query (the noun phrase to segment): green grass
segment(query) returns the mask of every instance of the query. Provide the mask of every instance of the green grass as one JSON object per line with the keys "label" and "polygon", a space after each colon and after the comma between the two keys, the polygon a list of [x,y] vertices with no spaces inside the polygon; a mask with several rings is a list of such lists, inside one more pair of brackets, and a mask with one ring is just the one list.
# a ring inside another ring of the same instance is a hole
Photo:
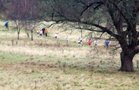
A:
{"label": "green grass", "polygon": [[4,52],[0,52],[0,62],[5,63],[18,63],[26,60],[30,57],[29,56],[21,54],[13,53]]}

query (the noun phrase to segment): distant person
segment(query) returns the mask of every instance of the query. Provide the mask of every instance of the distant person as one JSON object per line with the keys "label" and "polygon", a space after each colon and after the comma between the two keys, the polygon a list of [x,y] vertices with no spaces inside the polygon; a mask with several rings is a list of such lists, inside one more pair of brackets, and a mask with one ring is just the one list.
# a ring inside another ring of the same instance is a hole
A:
{"label": "distant person", "polygon": [[9,22],[7,20],[4,24],[4,25],[8,30],[9,28]]}
{"label": "distant person", "polygon": [[92,44],[92,39],[90,38],[87,42],[87,43],[90,47]]}
{"label": "distant person", "polygon": [[98,46],[97,48],[98,44],[98,40],[94,40],[93,45],[93,49],[97,51],[98,53]]}
{"label": "distant person", "polygon": [[94,47],[97,47],[98,45],[98,40],[94,40],[93,45],[94,43]]}
{"label": "distant person", "polygon": [[41,36],[43,35],[43,31],[41,29],[39,32],[40,37]]}
{"label": "distant person", "polygon": [[47,38],[48,34],[48,29],[45,29],[45,35]]}
{"label": "distant person", "polygon": [[56,38],[58,38],[58,33],[55,33],[54,38],[58,39]]}
{"label": "distant person", "polygon": [[42,33],[44,36],[45,32],[45,28],[42,28]]}
{"label": "distant person", "polygon": [[67,35],[65,39],[67,46],[69,43],[69,37]]}
{"label": "distant person", "polygon": [[83,42],[81,37],[79,37],[78,40],[78,45],[82,45],[82,41]]}
{"label": "distant person", "polygon": [[104,42],[104,45],[107,49],[109,47],[110,41],[111,40],[106,39]]}

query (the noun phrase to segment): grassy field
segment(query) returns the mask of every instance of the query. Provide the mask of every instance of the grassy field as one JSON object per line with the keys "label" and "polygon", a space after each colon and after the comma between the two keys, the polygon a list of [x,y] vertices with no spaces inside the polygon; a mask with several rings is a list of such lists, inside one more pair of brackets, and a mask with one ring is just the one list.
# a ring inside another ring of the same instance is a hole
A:
{"label": "grassy field", "polygon": [[[119,50],[115,52],[112,52],[112,48],[106,49],[102,46],[98,46],[98,51],[86,45],[79,47],[76,42],[77,36],[81,33],[77,32],[70,36],[71,41],[69,45],[66,45],[65,40],[59,38],[58,41],[53,38],[54,29],[49,33],[49,37],[40,37],[36,35],[34,38],[34,41],[30,41],[22,31],[21,36],[21,40],[16,40],[16,31],[0,31],[0,90],[139,90],[139,71],[137,67],[137,63],[139,56],[137,55],[134,59],[134,66],[136,71],[132,73],[120,72],[118,70],[120,66]],[[65,36],[68,34],[65,32],[61,35]],[[84,32],[87,33],[89,32]]]}

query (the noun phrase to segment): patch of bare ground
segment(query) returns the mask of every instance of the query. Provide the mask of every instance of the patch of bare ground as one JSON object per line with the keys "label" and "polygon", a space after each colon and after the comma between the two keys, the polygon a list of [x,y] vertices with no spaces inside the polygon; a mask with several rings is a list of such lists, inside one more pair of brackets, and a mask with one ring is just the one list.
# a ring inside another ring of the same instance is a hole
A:
{"label": "patch of bare ground", "polygon": [[9,63],[1,63],[0,65],[0,69],[3,70],[12,71],[19,72],[27,74],[35,72],[46,71],[48,70],[46,69],[54,69],[58,66],[55,64],[50,63],[43,61],[39,61],[35,62],[31,61],[33,62],[25,61],[27,62],[17,63],[12,64],[14,63],[7,64]]}

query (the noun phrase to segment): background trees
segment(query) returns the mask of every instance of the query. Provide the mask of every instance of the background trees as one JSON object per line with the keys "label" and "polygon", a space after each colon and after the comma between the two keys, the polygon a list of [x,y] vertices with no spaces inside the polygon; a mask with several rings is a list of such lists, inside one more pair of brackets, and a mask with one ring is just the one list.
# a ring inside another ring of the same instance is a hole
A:
{"label": "background trees", "polygon": [[[17,39],[21,38],[19,37],[21,29],[22,29],[26,30],[26,32],[28,36],[29,36],[29,35],[28,31],[32,32],[31,33],[32,36],[33,34],[32,35],[33,31],[33,30],[36,24],[37,23],[34,23],[36,21],[40,19],[40,15],[39,11],[40,7],[39,9],[38,5],[39,4],[38,0],[17,0],[19,1],[15,0],[1,0],[1,4],[0,6],[5,9],[4,10],[1,14],[4,14],[4,17],[2,18],[8,18],[9,20],[13,20],[15,23],[17,31]],[[33,40],[33,36],[31,39]],[[32,25],[29,24],[31,24],[32,22]],[[27,30],[25,29],[29,29]]]}

